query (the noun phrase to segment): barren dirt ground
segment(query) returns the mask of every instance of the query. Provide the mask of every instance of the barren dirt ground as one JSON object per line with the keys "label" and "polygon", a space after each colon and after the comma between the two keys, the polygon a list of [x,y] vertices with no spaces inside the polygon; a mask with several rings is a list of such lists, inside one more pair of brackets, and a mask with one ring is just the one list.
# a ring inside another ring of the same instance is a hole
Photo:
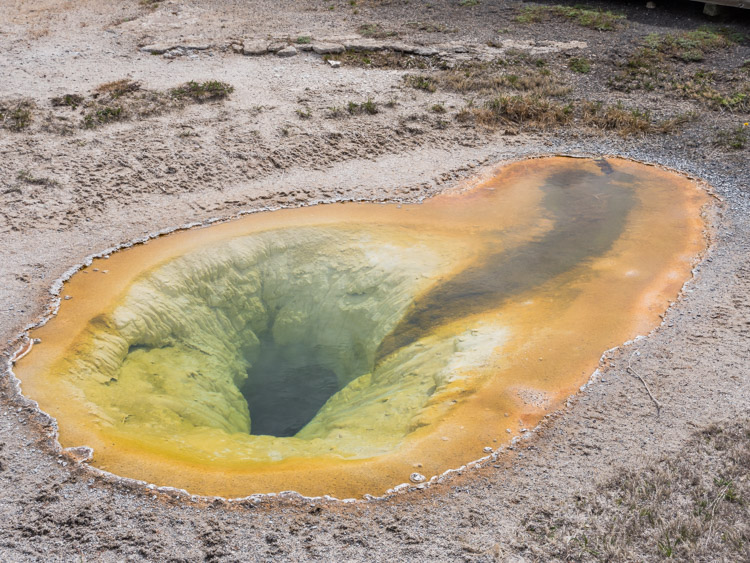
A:
{"label": "barren dirt ground", "polygon": [[[0,560],[117,561],[377,560],[382,561],[680,560],[750,561],[750,485],[747,477],[750,437],[750,147],[750,11],[733,10],[708,20],[695,3],[595,3],[584,9],[563,5],[493,1],[339,0],[315,1],[1,0],[0,11],[0,325],[4,359],[0,374]],[[385,500],[347,504],[284,499],[230,503],[219,499],[192,501],[98,476],[54,448],[54,426],[19,396],[7,365],[26,327],[40,319],[52,300],[49,290],[55,280],[90,255],[163,229],[263,208],[343,199],[416,200],[445,190],[487,166],[524,157],[545,154],[618,155],[673,168],[706,182],[717,197],[707,216],[712,244],[680,298],[654,333],[610,355],[598,378],[529,438],[491,464],[424,491],[414,491]],[[637,374],[661,406],[658,410]],[[192,80],[199,85],[174,91]]]}

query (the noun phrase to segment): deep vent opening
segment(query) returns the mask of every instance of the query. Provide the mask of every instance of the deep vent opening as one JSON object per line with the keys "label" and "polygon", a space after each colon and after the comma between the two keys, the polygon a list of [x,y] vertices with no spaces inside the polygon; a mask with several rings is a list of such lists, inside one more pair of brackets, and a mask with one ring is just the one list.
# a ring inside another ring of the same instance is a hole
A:
{"label": "deep vent opening", "polygon": [[247,372],[248,378],[240,390],[247,402],[251,418],[251,434],[281,437],[293,436],[312,420],[327,400],[339,390],[339,383],[336,374],[320,357],[325,351],[321,345],[311,349],[308,345],[290,344],[278,345],[269,331],[260,338],[260,347],[257,359]]}

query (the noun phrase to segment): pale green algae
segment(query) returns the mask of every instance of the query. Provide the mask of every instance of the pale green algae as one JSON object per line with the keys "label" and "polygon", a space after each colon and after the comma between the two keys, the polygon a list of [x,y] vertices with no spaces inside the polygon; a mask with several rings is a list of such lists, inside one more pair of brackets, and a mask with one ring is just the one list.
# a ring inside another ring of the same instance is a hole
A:
{"label": "pale green algae", "polygon": [[[265,462],[294,457],[332,455],[355,459],[391,452],[411,431],[434,420],[451,407],[450,392],[487,362],[506,334],[503,327],[483,322],[460,334],[430,335],[395,352],[372,371],[377,347],[403,316],[416,296],[456,266],[456,255],[446,238],[444,245],[424,242],[424,234],[405,228],[379,226],[377,230],[326,226],[269,231],[241,237],[177,257],[140,276],[112,311],[97,316],[77,340],[75,351],[58,365],[57,375],[70,383],[104,432],[116,433],[163,453],[170,451],[192,459]],[[295,437],[252,436],[252,415],[240,390],[259,355],[259,336],[269,330],[278,346],[302,344],[336,375],[340,389]]]}

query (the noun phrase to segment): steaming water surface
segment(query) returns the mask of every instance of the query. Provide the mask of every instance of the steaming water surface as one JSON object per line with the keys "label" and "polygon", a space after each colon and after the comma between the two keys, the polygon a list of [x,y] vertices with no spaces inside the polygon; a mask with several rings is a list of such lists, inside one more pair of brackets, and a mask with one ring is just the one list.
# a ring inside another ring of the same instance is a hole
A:
{"label": "steaming water surface", "polygon": [[63,446],[92,445],[95,465],[125,476],[202,493],[235,496],[284,490],[345,496],[380,493],[417,471],[428,477],[482,456],[485,446],[498,447],[554,409],[589,377],[603,351],[652,328],[689,274],[691,264],[704,245],[700,215],[705,195],[686,179],[655,168],[621,160],[549,158],[511,164],[472,188],[442,195],[419,205],[342,204],[258,214],[225,224],[173,234],[96,261],[67,281],[59,314],[32,335],[43,342],[15,366],[25,392],[58,420]]}

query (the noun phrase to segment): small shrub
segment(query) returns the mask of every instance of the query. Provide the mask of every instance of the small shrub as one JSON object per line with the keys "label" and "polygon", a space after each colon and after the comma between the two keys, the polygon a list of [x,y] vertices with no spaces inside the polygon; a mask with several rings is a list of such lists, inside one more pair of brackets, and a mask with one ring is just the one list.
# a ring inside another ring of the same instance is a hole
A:
{"label": "small shrub", "polygon": [[352,102],[350,101],[347,106],[347,110],[349,114],[353,115],[366,113],[372,115],[379,113],[376,102],[369,98],[365,102],[359,103]]}
{"label": "small shrub", "polygon": [[29,127],[32,121],[32,104],[28,102],[17,102],[8,107],[0,106],[0,123],[3,127],[15,132],[19,132]]}
{"label": "small shrub", "polygon": [[308,119],[312,117],[312,113],[311,109],[306,107],[307,108],[300,108],[295,111],[300,119]]}
{"label": "small shrub", "polygon": [[442,114],[446,113],[446,110],[443,104],[435,104],[430,107],[430,112],[438,114]]}
{"label": "small shrub", "polygon": [[200,103],[215,100],[227,98],[234,90],[233,86],[227,83],[214,80],[202,82],[191,81],[170,91],[174,98],[188,98]]}
{"label": "small shrub", "polygon": [[309,36],[299,36],[296,40],[297,45],[298,44],[310,44],[312,40],[313,39]]}
{"label": "small shrub", "polygon": [[88,129],[96,127],[99,125],[113,122],[121,120],[124,118],[125,114],[121,106],[104,106],[86,114],[83,121],[83,126]]}
{"label": "small shrub", "polygon": [[77,107],[83,104],[84,100],[83,96],[75,94],[65,94],[65,95],[58,97],[51,98],[51,102],[53,106],[58,107],[69,107],[72,109],[77,109]]}
{"label": "small shrub", "polygon": [[379,110],[377,108],[376,103],[372,99],[368,98],[369,99],[361,104],[361,109],[366,113],[372,115],[377,114]]}
{"label": "small shrub", "polygon": [[480,4],[480,0],[460,0],[459,5],[463,7],[472,7],[476,6]]}
{"label": "small shrub", "polygon": [[591,67],[590,63],[587,59],[580,57],[574,57],[576,58],[571,58],[568,64],[569,68],[574,72],[585,74],[591,72]]}
{"label": "small shrub", "polygon": [[329,119],[330,118],[338,118],[343,117],[344,113],[344,112],[341,107],[336,106],[332,106],[328,108],[329,113],[328,114]]}
{"label": "small shrub", "polygon": [[405,77],[405,79],[407,84],[413,88],[423,90],[429,92],[436,92],[436,86],[434,81],[431,77],[424,75],[409,75]]}

